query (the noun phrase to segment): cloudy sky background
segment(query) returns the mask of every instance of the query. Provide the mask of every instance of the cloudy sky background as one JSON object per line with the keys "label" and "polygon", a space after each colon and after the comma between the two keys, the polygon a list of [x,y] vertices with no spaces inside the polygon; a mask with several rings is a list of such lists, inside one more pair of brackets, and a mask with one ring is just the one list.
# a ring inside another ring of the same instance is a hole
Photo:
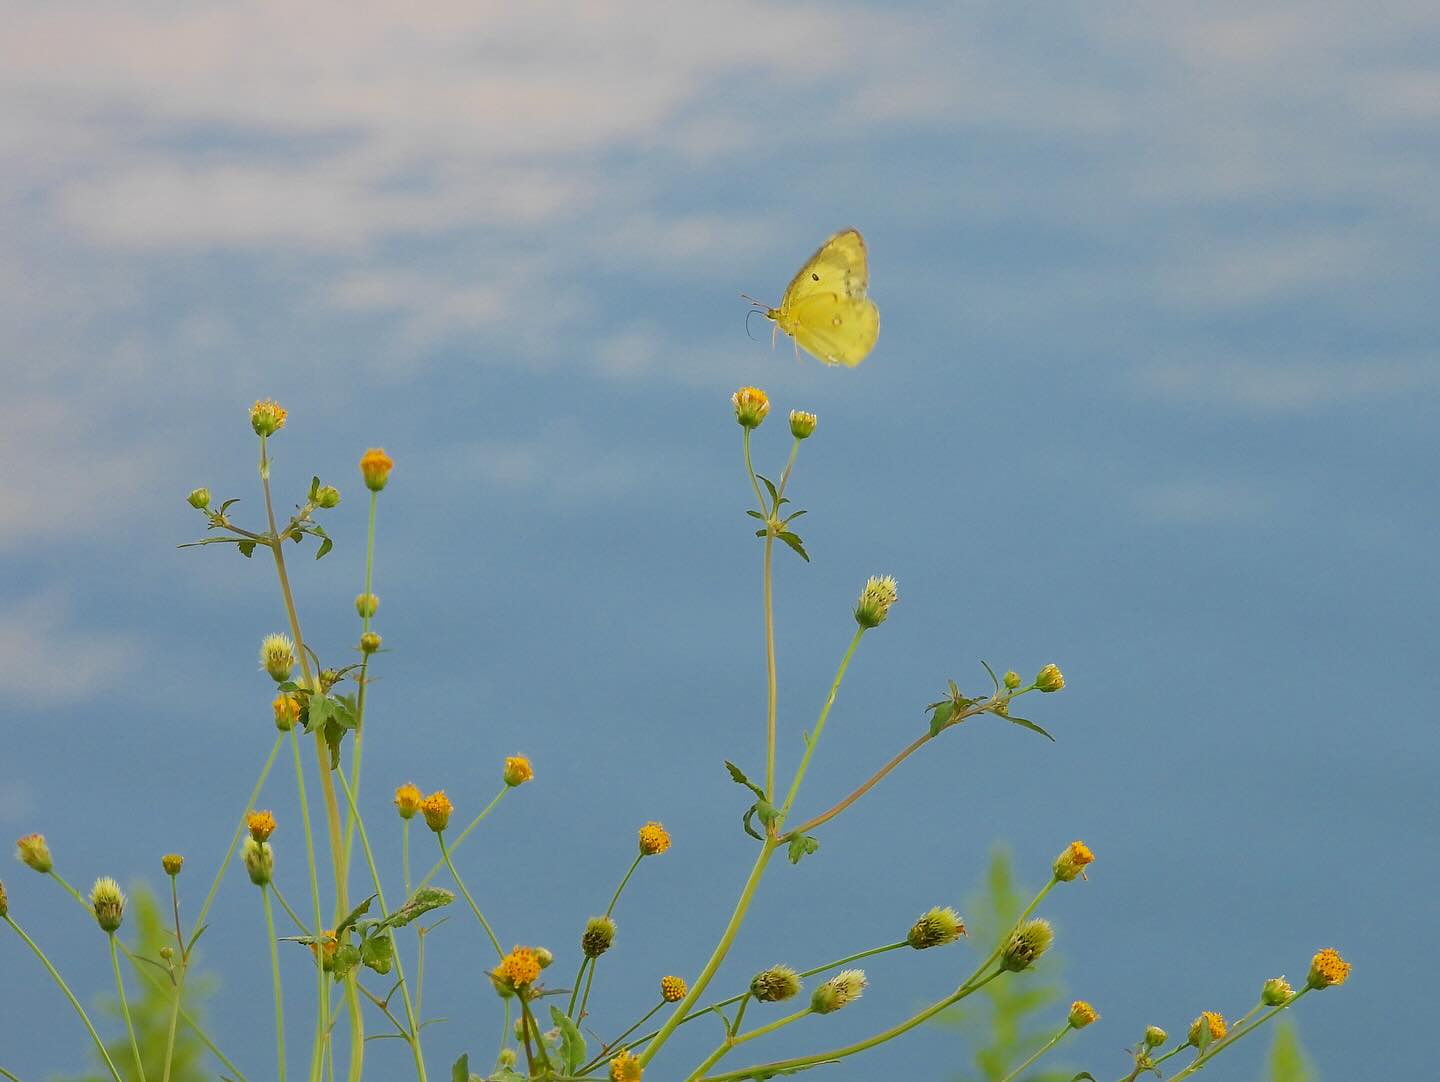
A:
{"label": "cloudy sky background", "polygon": [[[677,845],[638,877],[619,910],[622,948],[602,974],[609,1032],[652,1003],[655,976],[697,971],[753,856],[721,759],[760,763],[763,690],[757,564],[729,392],[747,382],[822,418],[793,483],[814,564],[779,561],[783,750],[792,764],[849,633],[847,608],[868,573],[896,573],[904,600],[853,666],[802,805],[827,807],[914,735],[946,678],[983,688],[979,658],[1026,672],[1059,661],[1071,686],[1037,708],[1059,743],[985,721],[951,734],[824,833],[817,858],[772,871],[721,988],[778,959],[803,966],[896,937],[924,907],[965,897],[998,839],[1037,885],[1060,846],[1084,836],[1101,856],[1089,883],[1063,890],[1052,905],[1070,985],[1105,1016],[1068,1049],[1076,1066],[1110,1078],[1147,1022],[1178,1030],[1202,1008],[1243,1014],[1261,983],[1333,943],[1357,964],[1351,987],[1304,1002],[1300,1032],[1328,1078],[1416,1075],[1425,1031],[1436,933],[1418,922],[1435,888],[1434,563],[1440,192],[1440,15],[1431,4],[927,5],[402,4],[141,2],[5,3],[0,55],[0,355],[7,401],[0,508],[0,828],[45,831],[71,880],[156,874],[162,850],[187,853],[187,895],[200,896],[274,731],[254,647],[284,620],[268,567],[215,550],[175,550],[198,531],[182,494],[201,482],[257,515],[249,402],[274,395],[292,411],[275,451],[282,506],[316,473],[344,489],[332,558],[293,558],[307,637],[343,662],[361,576],[365,503],[353,463],[376,443],[399,461],[382,506],[377,581],[386,646],[372,700],[365,801],[375,839],[394,849],[388,790],[411,777],[472,813],[493,795],[501,756],[528,751],[540,778],[507,801],[464,861],[504,940],[550,944],[568,969],[582,919],[604,905],[645,818],[663,818]],[[850,224],[865,230],[884,330],[865,366],[837,372],[747,337],[741,290],[771,299],[824,236]],[[240,875],[223,890],[206,961],[224,971],[214,1027],[253,1079],[267,1076],[269,985],[257,899]],[[28,1080],[84,1064],[78,1024],[14,938],[0,948],[0,1063]],[[863,1003],[756,1049],[761,1056],[820,1048],[881,1027],[948,989],[970,958],[885,958]],[[426,1033],[436,1070],[465,1048],[487,1060],[498,1020],[477,972],[485,945],[457,918],[426,997],[451,1019]],[[108,979],[100,935],[18,864],[4,872],[13,912],[93,1001]],[[955,1034],[933,1030],[828,1074],[940,1077],[971,1062]],[[281,771],[267,792],[289,895],[304,897],[292,783]],[[1227,1079],[1256,1077],[1263,1038],[1216,1063]],[[757,435],[760,460],[778,470],[786,437],[774,422]],[[308,1010],[299,955],[286,963],[295,1008]],[[379,1078],[398,1050],[372,1048]]]}

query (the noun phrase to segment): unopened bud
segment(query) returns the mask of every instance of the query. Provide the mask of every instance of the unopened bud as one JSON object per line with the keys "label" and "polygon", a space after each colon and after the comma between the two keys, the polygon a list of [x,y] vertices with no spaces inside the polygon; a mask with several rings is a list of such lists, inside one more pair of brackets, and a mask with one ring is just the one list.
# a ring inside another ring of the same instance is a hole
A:
{"label": "unopened bud", "polygon": [[841,972],[815,988],[811,1001],[811,1010],[818,1014],[828,1014],[840,1009],[857,999],[861,996],[867,984],[867,980],[863,971],[858,969],[850,969]]}
{"label": "unopened bud", "polygon": [[211,501],[211,495],[208,488],[201,487],[193,490],[187,495],[187,502],[194,508],[202,510],[207,509]]}
{"label": "unopened bud", "polygon": [[99,927],[108,933],[114,932],[122,925],[126,899],[117,882],[111,877],[101,877],[94,882],[90,897],[90,903]]}
{"label": "unopened bud", "polygon": [[787,965],[777,964],[755,975],[750,982],[749,991],[760,1002],[779,1002],[793,997],[801,991],[802,983],[797,971]]}
{"label": "unopened bud", "polygon": [[1002,969],[1015,972],[1026,969],[1050,947],[1054,938],[1053,928],[1047,920],[1036,918],[1027,921],[1014,930],[1003,949],[1001,961]]}
{"label": "unopened bud", "polygon": [[616,925],[613,919],[607,916],[599,916],[588,919],[581,941],[583,953],[590,958],[597,958],[608,950],[612,944],[616,931]]}

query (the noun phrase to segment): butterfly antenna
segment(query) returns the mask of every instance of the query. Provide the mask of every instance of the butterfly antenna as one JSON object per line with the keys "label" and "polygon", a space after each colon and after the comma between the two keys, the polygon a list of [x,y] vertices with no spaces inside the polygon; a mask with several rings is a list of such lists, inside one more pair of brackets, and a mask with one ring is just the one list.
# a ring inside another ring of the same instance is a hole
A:
{"label": "butterfly antenna", "polygon": [[754,309],[752,309],[747,312],[746,325],[747,337],[749,337],[753,340],[757,340],[751,332],[750,318],[758,312]]}
{"label": "butterfly antenna", "polygon": [[746,294],[740,294],[741,298],[747,301],[753,306],[762,310],[767,311],[769,310],[770,306],[753,298]]}

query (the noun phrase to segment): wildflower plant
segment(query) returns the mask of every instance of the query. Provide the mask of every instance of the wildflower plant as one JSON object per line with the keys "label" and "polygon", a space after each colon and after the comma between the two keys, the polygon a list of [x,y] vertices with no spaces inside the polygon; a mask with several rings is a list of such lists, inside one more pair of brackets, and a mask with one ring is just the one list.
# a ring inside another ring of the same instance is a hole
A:
{"label": "wildflower plant", "polygon": [[[732,396],[759,557],[766,684],[762,764],[723,764],[743,795],[731,812],[755,847],[731,912],[695,974],[636,974],[626,970],[618,906],[632,877],[669,875],[663,855],[678,843],[658,820],[637,826],[632,857],[607,903],[579,928],[556,929],[546,945],[503,939],[481,908],[496,884],[484,876],[472,892],[456,860],[464,844],[511,791],[543,785],[544,776],[525,754],[496,755],[493,797],[465,788],[465,776],[433,779],[431,791],[390,774],[383,783],[396,815],[368,824],[360,810],[368,686],[385,657],[374,576],[378,505],[398,464],[383,449],[369,448],[357,463],[369,504],[363,575],[353,606],[359,625],[350,642],[322,648],[305,637],[287,559],[309,541],[318,560],[335,548],[320,518],[343,501],[340,488],[315,476],[287,517],[276,516],[269,441],[283,437],[291,416],[277,401],[261,400],[250,411],[265,519],[246,523],[202,486],[184,497],[207,533],[189,546],[232,546],[244,559],[267,554],[286,619],[261,637],[255,712],[274,719],[276,734],[198,908],[187,895],[196,874],[179,854],[156,855],[171,887],[173,925],[163,946],[136,955],[118,939],[127,901],[116,880],[102,875],[86,897],[69,884],[42,834],[19,838],[15,856],[84,906],[106,936],[135,1078],[147,1079],[118,955],[131,955],[135,977],[170,1005],[160,1082],[171,1079],[178,1032],[204,1045],[224,1078],[294,1077],[286,1040],[308,1042],[303,1074],[311,1082],[364,1077],[368,1038],[389,1037],[407,1045],[418,1082],[447,1075],[453,1080],[588,1082],[727,1082],[794,1074],[859,1056],[904,1035],[988,988],[1030,981],[1057,937],[1042,909],[1056,888],[1083,889],[1098,855],[1082,840],[1071,841],[1049,862],[1049,877],[1030,903],[976,936],[956,909],[927,899],[913,923],[801,969],[782,958],[730,991],[717,981],[768,874],[816,855],[835,822],[914,756],[945,735],[979,723],[1013,725],[1015,739],[1054,738],[1044,725],[1021,715],[1019,699],[1050,705],[1067,680],[1057,663],[1041,664],[1030,679],[982,663],[989,686],[974,691],[946,678],[937,699],[916,710],[913,737],[850,793],[825,810],[805,808],[800,799],[862,642],[902,614],[900,585],[888,574],[871,575],[835,616],[849,612],[854,628],[787,778],[781,768],[779,723],[774,587],[776,553],[811,559],[789,493],[801,446],[819,430],[815,413],[790,410],[788,458],[774,480],[755,469],[753,445],[772,410],[764,390],[744,386]],[[253,887],[270,967],[274,1000],[273,1059],[258,1061],[255,1040],[233,1058],[183,1006],[183,992],[195,948],[228,871],[238,863]],[[1345,984],[1351,968],[1337,951],[1317,951],[1298,991],[1281,977],[1266,980],[1250,1009],[1233,1022],[1208,1009],[1170,1034],[1149,1025],[1131,1051],[1119,1082],[1130,1082],[1186,1055],[1172,1079],[1185,1078],[1307,994]],[[882,1027],[836,1044],[814,1020],[886,991],[855,964],[897,950],[918,966],[970,950],[975,956],[952,991]],[[451,1023],[438,1054],[423,999],[426,940],[434,934],[475,936],[495,952],[473,984],[502,1034],[491,1059],[485,1047],[496,1028]],[[120,1064],[63,978],[19,923],[31,898],[13,882],[0,885],[0,915],[67,997],[113,1082],[123,1082]],[[1050,1029],[1023,1052],[1006,1044],[1008,1079],[1017,1079],[1071,1033],[1103,1023],[1098,1008],[1079,998],[1066,1008],[1054,1001]],[[731,1066],[752,1043],[789,1026],[814,1035],[813,1052]],[[288,749],[299,810],[298,824],[257,806],[282,752]],[[670,1042],[679,1028],[703,1018],[720,1025],[724,1037],[697,1063],[680,1062]],[[637,1019],[611,1018],[603,986],[647,988],[657,1001]],[[401,868],[381,870],[369,839],[373,829],[400,831]],[[282,987],[281,950],[296,950],[309,970],[302,989]],[[474,919],[474,927],[429,916],[459,900]],[[428,870],[416,878],[411,845],[435,845]],[[321,892],[321,865],[329,866],[332,892]],[[290,923],[279,935],[277,912]]]}

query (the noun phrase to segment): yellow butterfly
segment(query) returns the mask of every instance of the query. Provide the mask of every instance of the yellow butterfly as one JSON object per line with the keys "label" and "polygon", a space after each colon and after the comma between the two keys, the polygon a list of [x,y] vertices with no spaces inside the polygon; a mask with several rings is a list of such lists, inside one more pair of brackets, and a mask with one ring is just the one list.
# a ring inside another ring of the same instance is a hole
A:
{"label": "yellow butterfly", "polygon": [[828,364],[859,365],[872,350],[879,336],[879,308],[867,297],[868,271],[865,243],[859,231],[852,229],[837,233],[824,243],[788,284],[778,307],[770,307],[742,294],[776,324],[776,332],[782,331],[793,338],[797,346]]}

